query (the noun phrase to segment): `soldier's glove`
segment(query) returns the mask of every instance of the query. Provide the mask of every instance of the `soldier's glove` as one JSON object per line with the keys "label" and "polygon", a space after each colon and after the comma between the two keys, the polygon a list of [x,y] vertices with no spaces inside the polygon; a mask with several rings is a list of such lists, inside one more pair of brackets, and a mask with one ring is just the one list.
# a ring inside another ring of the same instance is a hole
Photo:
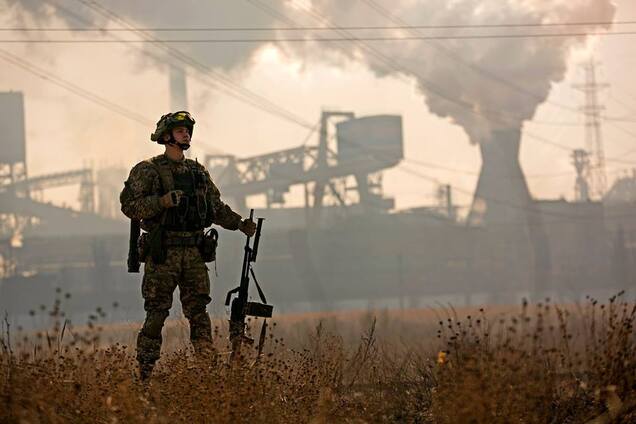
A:
{"label": "soldier's glove", "polygon": [[160,204],[165,208],[171,208],[179,205],[180,200],[184,196],[184,192],[180,190],[173,190],[160,197]]}
{"label": "soldier's glove", "polygon": [[245,234],[250,237],[254,235],[256,230],[256,225],[253,221],[248,218],[245,219],[239,223],[239,225],[238,229]]}

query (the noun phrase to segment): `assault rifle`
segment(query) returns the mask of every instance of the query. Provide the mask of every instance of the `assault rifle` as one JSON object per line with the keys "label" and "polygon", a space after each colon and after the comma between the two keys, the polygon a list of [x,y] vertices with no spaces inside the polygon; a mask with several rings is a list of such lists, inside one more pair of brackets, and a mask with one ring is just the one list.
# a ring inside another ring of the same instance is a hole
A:
{"label": "assault rifle", "polygon": [[[273,306],[268,304],[252,268],[251,263],[256,261],[262,226],[264,218],[258,218],[257,227],[252,248],[250,245],[250,236],[247,236],[244,253],[240,282],[239,286],[229,291],[226,297],[225,305],[229,307],[231,302],[231,311],[229,324],[230,335],[230,339],[232,346],[232,357],[234,358],[239,352],[243,342],[251,344],[255,341],[245,334],[245,317],[250,316],[268,318],[272,317]],[[254,280],[261,302],[253,302],[248,300],[248,292],[250,277],[250,273]],[[265,338],[267,323],[264,319],[259,339],[258,353],[261,354]],[[250,213],[250,220],[253,220],[254,210],[252,209]],[[238,294],[232,301],[232,295],[236,293]]]}
{"label": "assault rifle", "polygon": [[140,260],[138,250],[138,245],[137,245],[140,234],[140,221],[138,220],[131,219],[130,226],[130,231],[129,248],[127,264],[129,273],[138,273],[140,268]]}

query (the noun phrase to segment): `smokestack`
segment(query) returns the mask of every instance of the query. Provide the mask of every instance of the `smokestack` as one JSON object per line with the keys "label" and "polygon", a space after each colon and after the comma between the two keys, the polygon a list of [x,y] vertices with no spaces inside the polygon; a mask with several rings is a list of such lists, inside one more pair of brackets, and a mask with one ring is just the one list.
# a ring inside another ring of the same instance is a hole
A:
{"label": "smokestack", "polygon": [[479,142],[482,159],[482,166],[470,213],[468,218],[469,224],[487,226],[501,224],[524,223],[526,219],[526,210],[531,207],[531,198],[528,187],[519,162],[519,154],[521,134],[519,129],[493,129],[490,139]]}
{"label": "smokestack", "polygon": [[174,65],[170,65],[169,83],[170,85],[170,109],[172,112],[182,110],[188,110],[186,76],[184,69]]}
{"label": "smokestack", "polygon": [[526,240],[529,246],[528,255],[528,267],[534,274],[530,277],[533,292],[538,295],[549,286],[550,270],[550,248],[540,212],[535,206],[519,161],[521,134],[519,129],[497,129],[492,131],[491,138],[481,141],[479,145],[482,156],[482,166],[468,221],[471,225],[482,225],[490,230],[495,231],[504,243]]}
{"label": "smokestack", "polygon": [[[170,89],[170,111],[173,112],[183,110],[188,110],[187,93],[187,83],[185,70],[181,67],[171,64],[170,67],[169,81]],[[192,153],[190,148],[183,153],[187,158],[191,158]]]}

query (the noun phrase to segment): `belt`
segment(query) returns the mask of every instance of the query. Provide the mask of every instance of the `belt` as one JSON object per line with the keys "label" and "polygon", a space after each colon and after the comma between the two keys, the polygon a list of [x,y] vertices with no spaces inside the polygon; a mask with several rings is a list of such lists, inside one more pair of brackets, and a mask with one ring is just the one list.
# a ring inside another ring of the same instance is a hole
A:
{"label": "belt", "polygon": [[167,231],[164,238],[165,246],[169,247],[182,246],[180,247],[193,246],[198,246],[202,243],[203,237],[203,232],[177,232]]}

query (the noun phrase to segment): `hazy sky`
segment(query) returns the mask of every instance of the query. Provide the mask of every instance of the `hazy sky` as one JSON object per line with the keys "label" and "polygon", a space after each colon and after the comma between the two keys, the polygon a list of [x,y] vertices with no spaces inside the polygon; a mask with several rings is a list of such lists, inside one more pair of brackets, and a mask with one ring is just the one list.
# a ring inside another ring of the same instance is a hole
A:
{"label": "hazy sky", "polygon": [[[474,189],[480,165],[479,149],[470,142],[462,127],[431,113],[415,78],[395,74],[383,75],[355,54],[329,54],[318,51],[305,55],[296,45],[284,52],[272,43],[233,51],[237,46],[201,45],[189,53],[202,55],[207,63],[214,64],[214,57],[236,57],[235,65],[225,67],[229,77],[314,124],[323,109],[351,110],[360,116],[372,114],[399,114],[403,116],[406,158],[457,170],[449,171],[409,163],[385,173],[385,192],[396,197],[399,209],[433,202],[434,183],[403,170],[407,169],[470,191]],[[31,175],[67,170],[91,163],[97,166],[120,164],[127,167],[163,150],[148,140],[153,126],[139,124],[93,104],[0,59],[2,63],[0,91],[22,91],[25,95],[28,167]],[[568,56],[565,80],[551,87],[549,102],[540,106],[533,122],[525,122],[524,129],[559,144],[574,148],[584,147],[584,128],[580,126],[547,125],[538,122],[583,123],[582,115],[555,107],[554,102],[578,108],[584,97],[570,85],[582,81],[583,75],[577,64],[593,51],[600,62],[599,78],[611,86],[600,95],[608,117],[629,117],[633,122],[615,122],[603,124],[609,181],[631,165],[612,161],[617,158],[636,164],[636,87],[631,70],[636,64],[636,35],[599,37],[576,49]],[[128,44],[0,44],[0,49],[19,55],[29,62],[139,114],[154,122],[169,109],[168,79],[165,67],[159,66]],[[207,152],[218,151],[246,156],[297,146],[303,142],[308,130],[246,105],[191,77],[188,81],[190,109],[197,120],[192,151],[200,158]],[[534,196],[543,198],[572,197],[574,176],[568,152],[526,137],[522,143],[521,162]],[[245,26],[245,18],[249,12],[249,24],[284,26],[247,2],[240,0],[244,4],[238,13],[220,13],[214,25],[232,27]],[[4,27],[36,25],[29,15],[21,22],[16,21],[16,2],[0,1],[0,25]],[[616,0],[616,21],[636,21],[636,1]],[[142,1],[126,16],[139,22],[154,2]],[[205,15],[194,24],[186,15],[175,13],[173,26],[205,26]],[[74,203],[79,190],[72,188],[50,193],[51,197]],[[461,40],[460,49],[480,51],[488,40]],[[360,0],[349,0],[341,2],[314,1],[314,7],[342,5],[343,11]],[[403,41],[382,43],[383,52],[404,53]],[[60,28],[70,23],[55,15],[37,24]],[[81,15],[90,13],[75,0],[56,0]],[[468,194],[456,193],[457,202],[467,206],[470,202]],[[410,24],[427,24],[425,16],[415,19],[403,16]],[[112,0],[101,3],[116,11],[122,2]],[[1,32],[2,39],[18,39],[25,35]],[[636,25],[623,25],[613,30],[635,31]],[[414,47],[413,64],[428,58],[418,56]],[[285,11],[296,16],[302,12],[288,6]],[[339,21],[335,23],[365,25],[369,22]],[[152,26],[153,20],[148,18],[138,26]],[[64,35],[53,33],[39,37],[60,38]],[[392,25],[387,21],[373,21],[374,25]],[[493,92],[505,89],[491,83]],[[527,81],[514,81],[524,88]],[[52,12],[44,6],[39,13]],[[76,38],[87,38],[87,34],[77,34]],[[470,79],[471,69],[463,70]],[[29,8],[38,2],[28,1]],[[458,47],[455,41],[447,46]],[[551,2],[535,0],[544,5]],[[378,2],[387,6],[392,2]]]}

